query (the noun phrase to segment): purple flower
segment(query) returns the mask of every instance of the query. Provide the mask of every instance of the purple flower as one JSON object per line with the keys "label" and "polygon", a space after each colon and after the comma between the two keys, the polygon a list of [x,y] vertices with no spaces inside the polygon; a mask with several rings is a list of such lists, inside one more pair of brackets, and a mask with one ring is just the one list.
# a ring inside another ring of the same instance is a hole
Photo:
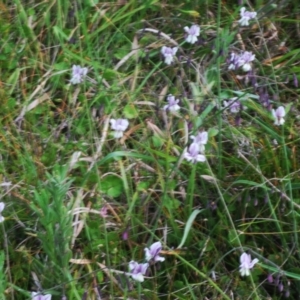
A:
{"label": "purple flower", "polygon": [[87,74],[88,70],[87,68],[82,68],[81,66],[73,65],[72,70],[72,77],[70,81],[73,84],[78,84],[82,82],[84,78]]}
{"label": "purple flower", "polygon": [[161,50],[162,55],[164,56],[165,60],[164,60],[167,65],[170,65],[174,60],[174,56],[175,56],[178,49],[177,47],[172,47],[174,48],[163,46]]}
{"label": "purple flower", "polygon": [[124,241],[128,240],[129,236],[129,229],[128,226],[122,234],[122,240],[124,240]]}
{"label": "purple flower", "polygon": [[229,64],[228,69],[229,70],[235,70],[239,68],[239,55],[233,52],[230,55],[230,57],[228,61]]}
{"label": "purple flower", "polygon": [[108,215],[107,210],[108,212],[108,206],[104,204],[100,210],[100,215],[102,218],[106,218]]}
{"label": "purple flower", "polygon": [[126,130],[129,125],[129,121],[126,119],[111,119],[110,121],[112,130],[114,130],[114,137],[117,138],[121,138],[123,136],[123,132]]}
{"label": "purple flower", "polygon": [[198,148],[200,153],[204,153],[205,149],[205,144],[207,144],[208,138],[208,134],[205,130],[204,132],[200,132],[195,136],[190,136],[190,137],[193,141],[193,145],[194,143],[198,145]]}
{"label": "purple flower", "polygon": [[5,207],[5,203],[4,202],[0,202],[0,223],[4,221],[6,219],[1,215],[3,214],[1,214]]}
{"label": "purple flower", "polygon": [[52,295],[51,294],[43,295],[39,293],[36,292],[32,292],[31,295],[32,295],[32,299],[35,300],[51,300]]}
{"label": "purple flower", "polygon": [[184,154],[184,158],[187,160],[192,162],[193,163],[202,162],[206,161],[206,159],[204,155],[198,153],[200,152],[199,145],[196,143],[192,143],[188,149]]}
{"label": "purple flower", "polygon": [[272,275],[273,274],[268,274],[267,279],[269,283],[273,283],[274,279]]}
{"label": "purple flower", "polygon": [[175,97],[171,94],[169,94],[167,98],[168,103],[169,104],[164,106],[164,110],[168,110],[172,112],[174,112],[180,109],[180,106],[178,105],[179,101],[179,99],[175,100]]}
{"label": "purple flower", "polygon": [[273,117],[275,120],[274,124],[280,126],[278,125],[283,125],[285,121],[284,119],[285,115],[285,110],[283,106],[281,106],[276,109],[277,110],[272,109],[272,113]]}
{"label": "purple flower", "polygon": [[298,79],[295,73],[294,72],[293,77],[294,86],[298,88],[299,83],[298,85]]}
{"label": "purple flower", "polygon": [[270,98],[268,93],[266,89],[261,88],[259,91],[259,101],[264,107],[268,107],[270,104]]}
{"label": "purple flower", "polygon": [[259,260],[256,258],[253,260],[251,260],[251,255],[246,253],[243,253],[240,258],[240,268],[239,272],[241,273],[241,276],[248,276],[250,275],[250,271]]}
{"label": "purple flower", "polygon": [[138,264],[138,263],[134,261],[130,261],[129,266],[130,273],[129,274],[133,279],[139,282],[143,282],[144,280],[144,276],[146,272],[149,265],[148,263],[142,264]]}
{"label": "purple flower", "polygon": [[253,19],[255,18],[257,14],[256,12],[252,12],[246,11],[246,8],[244,7],[242,7],[240,13],[241,19],[238,21],[241,26],[248,26],[249,24],[249,20]]}
{"label": "purple flower", "polygon": [[248,51],[246,51],[241,54],[239,59],[239,63],[242,68],[244,72],[247,72],[251,70],[252,69],[251,64],[252,61],[255,60],[255,55]]}
{"label": "purple flower", "polygon": [[184,27],[185,32],[188,34],[185,40],[187,42],[193,44],[196,42],[197,42],[198,38],[197,38],[200,34],[200,26],[198,25],[192,25],[190,28],[186,26],[187,27]]}
{"label": "purple flower", "polygon": [[284,289],[284,286],[281,281],[278,286],[278,289],[281,293]]}
{"label": "purple flower", "polygon": [[241,104],[240,101],[236,100],[239,98],[235,97],[233,98],[232,98],[227,101],[223,101],[225,108],[230,108],[231,113],[237,113],[239,112],[241,108]]}
{"label": "purple flower", "polygon": [[250,71],[252,69],[251,62],[255,59],[255,55],[248,51],[246,51],[240,54],[232,53],[231,54],[228,62],[229,64],[228,69],[231,70],[235,70],[241,67],[242,67],[243,71],[246,72]]}
{"label": "purple flower", "polygon": [[147,261],[154,260],[154,262],[160,261],[164,261],[166,259],[163,257],[159,256],[159,254],[162,248],[162,246],[161,242],[155,242],[149,247],[151,248],[146,248],[144,249],[146,258]]}

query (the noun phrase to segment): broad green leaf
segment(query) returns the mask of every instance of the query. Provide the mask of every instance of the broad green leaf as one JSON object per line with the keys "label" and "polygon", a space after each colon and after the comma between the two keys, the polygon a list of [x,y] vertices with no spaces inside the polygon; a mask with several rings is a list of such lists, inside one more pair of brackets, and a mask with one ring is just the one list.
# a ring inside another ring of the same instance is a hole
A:
{"label": "broad green leaf", "polygon": [[130,119],[136,118],[138,116],[138,112],[133,104],[130,103],[125,106],[123,111],[125,118]]}
{"label": "broad green leaf", "polygon": [[113,175],[108,175],[101,180],[101,184],[100,189],[103,193],[111,197],[117,197],[121,195],[123,191],[123,184],[122,180],[118,177]]}

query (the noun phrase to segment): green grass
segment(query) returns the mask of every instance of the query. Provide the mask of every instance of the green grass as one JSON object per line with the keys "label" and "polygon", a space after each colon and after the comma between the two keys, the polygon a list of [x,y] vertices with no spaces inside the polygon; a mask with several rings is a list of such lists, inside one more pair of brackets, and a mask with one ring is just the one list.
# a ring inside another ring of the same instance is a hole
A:
{"label": "green grass", "polygon": [[[259,12],[257,20],[242,28],[237,25],[240,7],[236,1],[98,1],[94,0],[72,1],[11,1],[1,0],[0,5],[1,124],[0,131],[0,167],[1,201],[6,204],[0,237],[0,299],[29,299],[32,290],[52,294],[52,299],[126,299],[297,299],[300,287],[299,224],[300,193],[299,172],[299,90],[293,79],[299,77],[299,9],[292,0],[275,5],[266,1],[257,1],[257,6],[247,9]],[[144,248],[157,241],[162,241],[165,261],[151,266],[142,284],[125,275],[130,261],[144,262]],[[251,50],[257,57],[253,65],[258,87],[246,81],[243,72],[228,71],[227,59],[231,51]],[[192,164],[183,158],[184,151],[190,144],[190,136],[200,131],[208,131],[209,136],[205,152],[207,162]],[[260,100],[263,92],[268,93],[273,109],[283,104],[288,112],[283,126],[275,126],[270,109],[263,106]],[[118,140],[113,138],[109,122],[111,118],[127,118],[130,124],[124,137]],[[240,256],[244,251],[259,259],[248,278],[239,274]],[[184,27],[195,23],[201,26],[201,43],[189,44],[184,42]],[[70,85],[72,64],[89,68],[86,80],[78,85]],[[238,96],[247,108],[237,115],[223,108],[223,100]],[[164,63],[161,54],[161,47],[177,45],[179,49],[174,63],[169,66]],[[163,111],[168,93],[180,100],[181,110],[173,114]],[[102,217],[100,213],[103,207],[107,208],[107,217]]]}

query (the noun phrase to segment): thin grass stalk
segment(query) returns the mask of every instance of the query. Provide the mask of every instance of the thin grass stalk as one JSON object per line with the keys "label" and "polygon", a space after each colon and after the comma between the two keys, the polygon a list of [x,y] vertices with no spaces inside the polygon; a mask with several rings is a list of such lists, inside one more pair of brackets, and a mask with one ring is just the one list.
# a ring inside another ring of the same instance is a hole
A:
{"label": "thin grass stalk", "polygon": [[[222,1],[218,0],[217,17],[217,31],[218,35],[216,39],[216,58],[217,56],[216,65],[216,69],[217,77],[216,75],[217,88],[218,108],[222,107],[221,106],[221,75],[220,71],[221,67],[221,58],[220,54],[221,48],[221,42],[219,37],[218,36],[220,36],[221,23]],[[220,114],[217,114],[218,118],[218,129],[219,133],[218,138],[218,170],[218,178],[222,178],[223,173],[223,169],[222,164],[223,164],[222,153],[222,141],[223,137],[221,133],[222,131],[222,124],[223,126],[222,118],[222,114],[218,113]]]}

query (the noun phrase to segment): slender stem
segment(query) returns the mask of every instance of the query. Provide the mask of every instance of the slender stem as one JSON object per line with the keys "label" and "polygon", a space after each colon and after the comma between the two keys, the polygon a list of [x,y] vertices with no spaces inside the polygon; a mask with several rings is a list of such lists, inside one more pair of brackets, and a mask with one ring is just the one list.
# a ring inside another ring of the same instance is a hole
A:
{"label": "slender stem", "polygon": [[[216,80],[217,84],[218,106],[219,108],[221,105],[221,76],[220,72],[221,68],[221,60],[220,51],[221,46],[220,37],[221,19],[221,15],[222,5],[221,0],[218,1],[217,22],[217,28],[216,49],[216,56],[217,54],[216,68],[217,76]],[[219,165],[218,172],[218,177],[222,179],[222,172],[223,174],[222,167],[222,133],[221,135],[222,129],[222,115],[218,113],[218,129],[219,133],[218,138],[218,167]]]}
{"label": "slender stem", "polygon": [[[13,284],[11,273],[10,262],[9,257],[9,253],[8,244],[7,235],[5,231],[4,223],[2,223],[2,227],[4,240],[4,245],[6,256],[6,260],[7,272],[10,283]],[[14,300],[14,289],[10,289],[11,291],[11,299]]]}

